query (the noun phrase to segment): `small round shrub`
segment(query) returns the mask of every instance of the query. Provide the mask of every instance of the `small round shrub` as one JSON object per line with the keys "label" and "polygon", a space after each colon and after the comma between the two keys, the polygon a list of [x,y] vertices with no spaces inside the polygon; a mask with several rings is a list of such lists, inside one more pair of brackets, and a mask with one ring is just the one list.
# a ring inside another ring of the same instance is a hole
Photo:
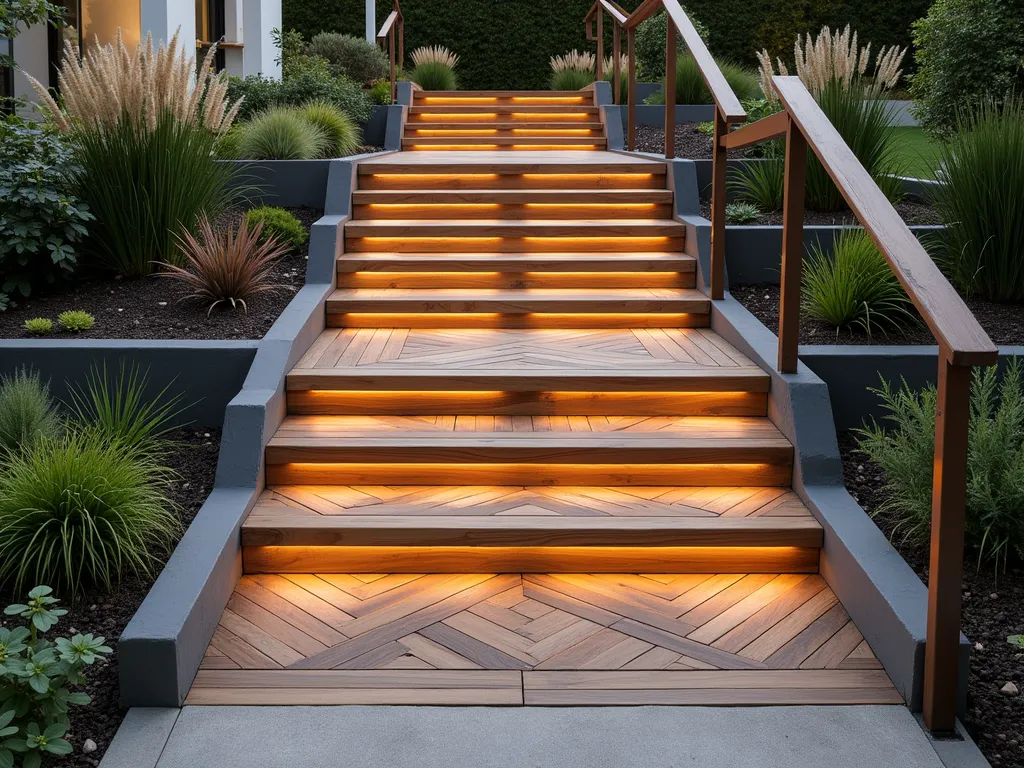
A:
{"label": "small round shrub", "polygon": [[84,586],[99,585],[109,588],[125,573],[152,574],[155,557],[166,552],[181,528],[174,505],[164,492],[173,475],[152,460],[117,442],[106,442],[100,433],[89,430],[40,440],[33,450],[12,454],[0,478],[0,582],[20,590],[31,584],[50,584],[75,594]]}
{"label": "small round shrub", "polygon": [[452,68],[438,61],[426,61],[413,68],[409,75],[409,79],[425,90],[446,91],[457,90],[458,86],[457,76]]}
{"label": "small round shrub", "polygon": [[381,105],[388,105],[392,103],[392,93],[390,79],[386,80],[381,80],[374,84],[368,93],[370,99],[374,104]]}
{"label": "small round shrub", "polygon": [[757,221],[760,215],[760,209],[755,205],[748,202],[733,202],[726,205],[726,222],[734,224],[748,224]]}
{"label": "small round shrub", "polygon": [[250,160],[299,160],[312,159],[323,155],[328,144],[327,138],[321,130],[303,118],[299,112],[292,108],[278,107],[258,115],[246,125],[238,147],[240,158]]}
{"label": "small round shrub", "polygon": [[594,72],[572,69],[563,69],[558,71],[552,72],[550,82],[551,90],[560,91],[570,91],[579,90],[589,85],[594,82],[595,76]]}
{"label": "small round shrub", "polygon": [[298,218],[288,211],[282,208],[268,206],[264,205],[250,210],[246,214],[249,228],[254,229],[258,223],[262,223],[260,240],[265,241],[272,237],[282,244],[288,245],[292,249],[299,248],[308,241],[308,234]]}
{"label": "small round shrub", "polygon": [[95,318],[87,312],[80,310],[69,310],[59,314],[58,321],[61,327],[69,332],[76,333],[91,329],[95,324]]}
{"label": "small round shrub", "polygon": [[869,335],[876,329],[894,328],[915,320],[910,300],[889,265],[865,232],[859,229],[843,229],[835,239],[831,255],[815,242],[807,259],[803,282],[803,309],[809,316],[823,321],[838,330],[856,325]]}
{"label": "small round shrub", "polygon": [[246,129],[244,124],[235,124],[229,131],[218,138],[215,150],[216,155],[218,159],[229,160],[240,159],[240,145]]}
{"label": "small round shrub", "polygon": [[298,110],[301,117],[318,129],[327,138],[321,157],[334,158],[357,153],[361,146],[362,137],[360,129],[350,117],[329,101],[323,100],[315,100],[304,105]]}
{"label": "small round shrub", "polygon": [[730,172],[727,184],[729,193],[739,201],[755,204],[761,211],[781,211],[783,203],[785,171],[784,157],[770,157],[759,161],[752,161]]}
{"label": "small round shrub", "polygon": [[306,50],[307,55],[321,57],[327,61],[336,74],[342,74],[363,85],[367,85],[384,77],[389,67],[389,57],[375,45],[361,38],[333,32],[322,32],[312,38]]}
{"label": "small round shrub", "polygon": [[312,65],[281,81],[270,80],[258,75],[251,75],[243,79],[230,77],[227,96],[231,100],[243,99],[237,117],[238,121],[246,121],[277,106],[299,106],[311,100],[325,99],[339,107],[358,124],[363,124],[369,119],[372,109],[372,103],[360,84],[345,76],[334,76],[323,59],[312,59]]}
{"label": "small round shrub", "polygon": [[26,331],[34,335],[46,335],[52,332],[53,326],[53,321],[47,318],[37,317],[25,321],[24,326]]}
{"label": "small round shrub", "polygon": [[61,430],[61,420],[56,408],[49,395],[48,387],[41,379],[38,373],[23,369],[9,376],[0,377],[0,458],[9,453],[31,449],[39,438],[57,436]]}
{"label": "small round shrub", "polygon": [[[694,58],[688,52],[677,56],[676,79],[676,104],[713,104],[713,98],[705,83],[702,73]],[[759,79],[754,71],[727,61],[717,61],[724,77],[737,97],[742,100],[759,98],[761,94]],[[664,104],[664,88],[647,99],[646,103],[655,103]]]}
{"label": "small round shrub", "polygon": [[[665,72],[667,34],[667,17],[665,11],[660,11],[637,26],[635,35],[634,46],[638,71],[638,81],[655,82],[664,78]],[[688,12],[689,17],[703,40],[707,41],[708,29]],[[677,50],[686,50],[681,38],[677,36]]]}

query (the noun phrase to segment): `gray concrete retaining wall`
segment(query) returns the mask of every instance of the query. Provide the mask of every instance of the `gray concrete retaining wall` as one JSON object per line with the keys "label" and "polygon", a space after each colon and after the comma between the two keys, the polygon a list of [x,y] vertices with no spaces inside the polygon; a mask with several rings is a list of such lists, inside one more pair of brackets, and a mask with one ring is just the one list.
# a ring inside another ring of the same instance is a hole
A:
{"label": "gray concrete retaining wall", "polygon": [[285,416],[285,376],[325,328],[325,302],[335,284],[335,259],[343,248],[343,223],[348,219],[357,158],[331,161],[325,184],[325,216],[313,225],[306,283],[260,343],[242,389],[227,406],[215,486],[141,606],[121,636],[118,648],[121,701],[124,706],[177,707],[183,702],[221,614],[241,573],[240,526],[264,487],[264,448]]}

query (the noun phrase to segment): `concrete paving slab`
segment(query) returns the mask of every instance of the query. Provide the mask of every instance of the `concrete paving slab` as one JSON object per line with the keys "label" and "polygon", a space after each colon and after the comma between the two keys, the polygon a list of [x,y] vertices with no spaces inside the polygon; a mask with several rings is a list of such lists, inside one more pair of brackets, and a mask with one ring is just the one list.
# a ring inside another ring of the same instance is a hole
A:
{"label": "concrete paving slab", "polygon": [[520,708],[350,707],[186,707],[181,712],[156,768],[279,768],[286,765],[307,768],[654,768],[706,768],[886,768],[942,768],[942,763],[908,709],[896,706],[732,708],[666,707],[605,708]]}

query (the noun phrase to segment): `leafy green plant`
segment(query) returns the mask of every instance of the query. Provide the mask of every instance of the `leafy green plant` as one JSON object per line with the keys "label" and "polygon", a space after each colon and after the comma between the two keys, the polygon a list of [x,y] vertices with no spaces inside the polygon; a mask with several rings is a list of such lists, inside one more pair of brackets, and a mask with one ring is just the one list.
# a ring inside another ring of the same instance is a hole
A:
{"label": "leafy green plant", "polygon": [[[975,370],[971,390],[965,535],[967,546],[977,552],[979,566],[986,561],[1005,567],[1011,557],[1024,556],[1024,395],[1021,364],[1016,357],[1006,366],[1001,382],[996,366]],[[883,427],[873,420],[857,431],[860,450],[883,470],[885,500],[877,512],[887,514],[895,523],[893,535],[921,545],[927,542],[930,530],[936,405],[937,397],[934,385],[915,393],[904,380],[898,389],[884,380],[876,391],[885,412]]]}
{"label": "leafy green plant", "polygon": [[[228,88],[228,98],[233,100],[243,98],[237,118],[244,121],[277,106],[299,106],[311,100],[327,100],[349,115],[358,124],[363,124],[369,119],[372,109],[371,100],[358,83],[346,77],[333,75],[324,61],[313,59],[311,65],[280,81],[266,79],[259,75],[250,75],[244,79],[230,78]],[[317,66],[318,60],[322,66]]]}
{"label": "leafy green plant", "polygon": [[360,129],[349,116],[327,100],[310,101],[298,110],[301,117],[320,131],[326,138],[326,145],[322,153],[323,157],[334,158],[357,153],[361,146],[362,137]]}
{"label": "leafy green plant", "polygon": [[55,131],[37,127],[12,116],[0,121],[0,294],[29,296],[33,288],[68,278],[74,273],[78,260],[78,249],[86,234],[86,224],[93,219],[88,207],[74,195],[68,176],[74,169],[72,150]]}
{"label": "leafy green plant", "polygon": [[301,113],[295,109],[286,107],[277,107],[259,115],[243,126],[244,130],[238,144],[238,153],[241,158],[249,160],[305,160],[323,156],[330,144],[327,135],[315,125],[304,119]]}
{"label": "leafy green plant", "polygon": [[1003,99],[1010,93],[1024,94],[1024,11],[1015,0],[937,0],[925,16],[913,24],[917,71],[910,77],[910,93],[915,102],[914,111],[924,127],[934,133],[949,135],[956,131],[962,110],[973,110],[994,99]]}
{"label": "leafy green plant", "polygon": [[293,250],[303,246],[308,240],[308,234],[305,228],[296,216],[283,208],[273,207],[264,205],[250,210],[246,213],[247,222],[250,229],[255,228],[257,224],[262,224],[260,239],[264,241],[271,237]]}
{"label": "leafy green plant", "polygon": [[[896,201],[902,197],[902,188],[898,177],[903,172],[897,148],[897,136],[891,131],[893,110],[887,101],[866,99],[864,91],[855,81],[849,88],[837,81],[831,81],[816,98],[822,110],[875,182],[890,200]],[[847,209],[845,200],[814,153],[809,150],[807,165],[806,204],[811,210],[831,212]]]}
{"label": "leafy green plant", "polygon": [[[693,57],[688,52],[677,56],[676,79],[676,104],[713,104],[713,98],[705,83],[701,71]],[[759,97],[761,93],[758,77],[754,71],[727,61],[718,61],[719,68],[735,94],[741,99],[754,99]],[[650,104],[664,104],[664,89],[648,97],[644,102]]]}
{"label": "leafy green plant", "polygon": [[392,96],[390,80],[380,80],[372,86],[368,93],[369,97],[373,104],[382,105],[388,105],[392,103]]}
{"label": "leafy green plant", "polygon": [[910,300],[886,261],[863,229],[842,229],[835,239],[830,253],[816,240],[806,261],[803,280],[803,309],[811,317],[819,319],[839,330],[855,325],[869,335],[876,329],[890,329],[915,320]]}
{"label": "leafy green plant", "polygon": [[25,321],[23,326],[27,332],[36,335],[46,335],[52,332],[53,326],[53,321],[47,318],[37,317]]}
{"label": "leafy green plant", "polygon": [[728,191],[738,200],[755,204],[761,211],[781,211],[783,204],[785,169],[784,158],[772,157],[760,160],[748,162],[741,166],[730,170],[727,185]]}
{"label": "leafy green plant", "polygon": [[453,68],[442,62],[430,60],[421,63],[414,67],[408,75],[409,79],[425,90],[449,91],[458,89],[458,79]]}
{"label": "leafy green plant", "polygon": [[90,228],[89,252],[105,267],[126,277],[139,277],[151,274],[157,261],[176,262],[179,258],[175,237],[181,230],[193,232],[199,215],[206,214],[215,217],[234,200],[233,183],[239,172],[232,164],[215,162],[216,135],[205,128],[181,121],[166,113],[151,132],[138,130],[133,119],[124,117],[110,130],[79,131],[75,136],[82,171],[75,176],[77,193],[98,219]]}
{"label": "leafy green plant", "polygon": [[551,90],[560,91],[568,91],[579,90],[594,82],[594,72],[585,71],[574,69],[563,69],[558,71],[552,72],[550,83]]}
{"label": "leafy green plant", "polygon": [[40,437],[54,437],[62,432],[62,421],[55,405],[49,395],[48,387],[37,372],[22,369],[11,375],[0,377],[0,461],[5,455],[18,451],[31,450]]}
{"label": "leafy green plant", "polygon": [[305,51],[307,55],[323,58],[328,62],[334,74],[343,75],[362,85],[368,85],[384,77],[389,67],[389,57],[376,45],[359,37],[331,32],[322,32],[312,38]]}
{"label": "leafy green plant", "polygon": [[734,224],[748,224],[757,221],[760,215],[760,210],[755,204],[747,202],[732,202],[726,204],[726,222]]}
{"label": "leafy green plant", "polygon": [[274,264],[289,248],[272,237],[261,241],[262,223],[258,222],[250,228],[247,218],[242,218],[236,232],[231,226],[223,233],[215,233],[209,221],[204,219],[200,225],[198,238],[187,233],[182,236],[181,244],[187,267],[168,265],[165,276],[181,281],[194,290],[186,297],[210,302],[208,314],[221,303],[229,303],[233,309],[240,305],[247,312],[246,300],[259,293],[278,290],[279,286],[270,281]]}
{"label": "leafy green plant", "polygon": [[227,160],[235,160],[240,159],[240,146],[242,138],[245,132],[245,124],[236,124],[228,131],[218,138],[215,148],[215,154],[218,159]]}
{"label": "leafy green plant", "polygon": [[83,386],[69,384],[69,409],[80,428],[97,434],[105,444],[118,443],[130,451],[154,458],[162,457],[171,446],[165,437],[173,426],[174,419],[182,412],[181,395],[169,396],[170,384],[152,394],[148,374],[135,365],[128,366],[122,361],[116,376],[109,375],[105,364],[91,368]]}
{"label": "leafy green plant", "polygon": [[961,292],[997,301],[1024,301],[1024,262],[1021,258],[1021,245],[1024,241],[1024,101],[1023,97],[1009,100],[1001,106],[986,104],[977,111],[962,113],[955,135],[938,149],[938,165],[936,172],[943,183],[931,190],[932,202],[947,227],[930,241],[937,260]]}
{"label": "leafy green plant", "polygon": [[44,637],[68,611],[57,607],[58,602],[48,586],[38,586],[29,591],[27,603],[8,605],[4,611],[5,616],[22,618],[26,625],[0,629],[0,723],[0,765],[10,768],[14,763],[16,754],[21,754],[21,768],[38,768],[45,757],[69,755],[74,749],[64,737],[69,729],[68,707],[88,705],[91,700],[88,694],[72,689],[85,683],[84,669],[113,651],[105,643],[105,637],[77,633],[70,638],[62,637],[52,641]]}
{"label": "leafy green plant", "polygon": [[95,319],[90,313],[80,310],[69,310],[63,312],[58,315],[58,321],[62,328],[70,332],[75,333],[91,329],[95,324]]}
{"label": "leafy green plant", "polygon": [[61,438],[41,438],[34,450],[11,455],[0,478],[0,581],[21,590],[28,583],[49,582],[76,594],[85,585],[99,585],[108,588],[126,572],[151,576],[156,556],[166,552],[181,528],[175,506],[165,491],[174,474],[154,459],[118,441],[107,442],[99,430],[70,431]]}
{"label": "leafy green plant", "polygon": [[[648,82],[653,82],[664,79],[665,74],[667,31],[667,16],[664,11],[660,11],[637,26],[635,34],[634,49],[637,61],[638,79]],[[708,38],[708,29],[688,11],[688,15],[702,39],[706,42]],[[677,50],[685,50],[685,46],[677,33]]]}

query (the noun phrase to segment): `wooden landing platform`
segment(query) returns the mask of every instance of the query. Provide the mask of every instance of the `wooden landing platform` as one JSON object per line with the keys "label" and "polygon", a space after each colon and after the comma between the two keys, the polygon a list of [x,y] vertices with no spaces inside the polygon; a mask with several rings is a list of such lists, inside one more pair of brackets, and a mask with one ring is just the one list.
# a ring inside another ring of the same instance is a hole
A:
{"label": "wooden landing platform", "polygon": [[833,593],[818,575],[792,574],[581,574],[535,575],[437,574],[265,574],[243,576],[230,600],[185,703],[189,705],[376,704],[462,705],[730,705],[903,703],[883,669]]}

